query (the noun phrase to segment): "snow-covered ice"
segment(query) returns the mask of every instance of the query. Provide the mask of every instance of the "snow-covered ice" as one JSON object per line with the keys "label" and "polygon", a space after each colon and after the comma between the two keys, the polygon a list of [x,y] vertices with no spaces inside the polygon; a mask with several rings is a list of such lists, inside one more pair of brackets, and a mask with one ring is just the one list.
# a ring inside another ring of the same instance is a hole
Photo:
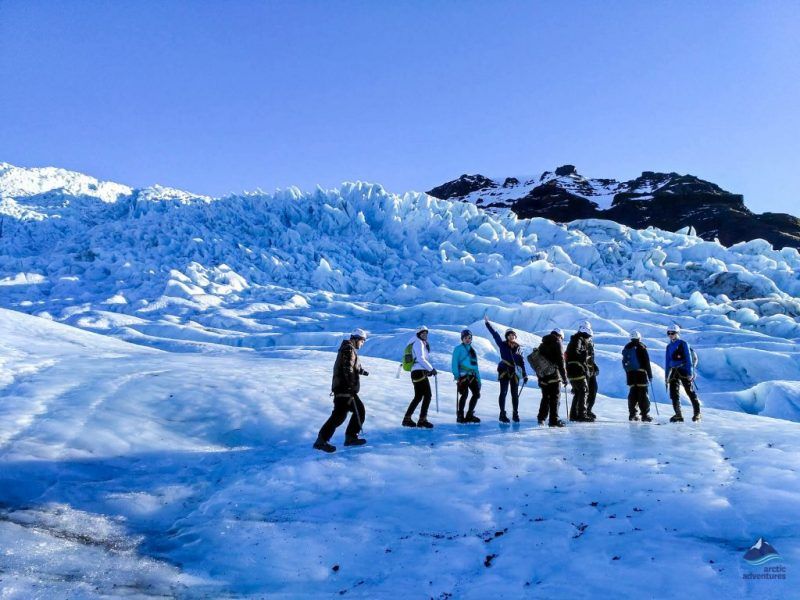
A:
{"label": "snow-covered ice", "polygon": [[[798,537],[800,390],[800,257],[796,249],[774,249],[760,240],[727,247],[685,234],[633,229],[597,220],[558,225],[409,193],[397,196],[373,184],[345,184],[338,190],[259,192],[216,199],[161,187],[139,190],[56,169],[20,169],[4,163],[0,167],[0,453],[0,589],[4,597],[294,597],[340,595],[360,597],[675,597],[693,593],[790,598],[790,581],[747,581],[743,554],[762,536],[780,552],[790,577],[800,555]],[[530,386],[522,393],[522,425],[504,430],[497,425],[496,351],[481,322],[485,313],[500,327],[514,327],[528,350],[555,325],[571,333],[584,318],[593,321],[600,372],[599,422],[554,430],[535,426],[540,391]],[[629,424],[619,352],[632,328],[641,331],[654,360],[662,424],[668,415],[661,369],[666,327],[676,320],[700,355],[698,385],[705,415],[701,425]],[[433,431],[409,431],[398,426],[412,390],[406,375],[395,377],[405,341],[420,322],[430,326],[433,363],[446,373],[461,328],[472,328],[484,378],[479,427],[456,427],[453,416],[454,389],[450,375],[440,376],[440,410]],[[309,447],[330,410],[330,372],[339,342],[356,325],[371,332],[363,351],[367,446],[324,456]]]}

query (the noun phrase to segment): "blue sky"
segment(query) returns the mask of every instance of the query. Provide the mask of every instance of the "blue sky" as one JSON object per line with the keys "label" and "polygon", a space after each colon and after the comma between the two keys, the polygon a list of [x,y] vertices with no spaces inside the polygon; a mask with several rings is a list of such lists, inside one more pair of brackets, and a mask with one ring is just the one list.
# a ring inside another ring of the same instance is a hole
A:
{"label": "blue sky", "polygon": [[690,172],[744,195],[751,209],[800,213],[795,205],[800,197],[800,2],[789,2],[281,2],[49,2],[0,0],[0,160],[23,166],[60,166],[136,186],[158,183],[214,195],[256,188],[331,186],[352,179],[380,182],[391,191],[424,190],[467,172],[493,176],[532,175],[565,163],[575,164],[583,175],[627,179],[647,170]]}

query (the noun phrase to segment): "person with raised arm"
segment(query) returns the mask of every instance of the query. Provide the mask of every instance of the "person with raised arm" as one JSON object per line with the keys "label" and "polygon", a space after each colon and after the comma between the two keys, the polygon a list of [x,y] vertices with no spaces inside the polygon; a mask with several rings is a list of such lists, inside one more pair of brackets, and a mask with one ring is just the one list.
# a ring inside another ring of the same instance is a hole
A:
{"label": "person with raised arm", "polygon": [[507,395],[510,389],[513,410],[512,418],[515,423],[520,422],[519,411],[519,385],[521,377],[524,386],[528,379],[520,345],[517,342],[517,333],[511,329],[506,330],[503,338],[496,332],[489,322],[488,317],[484,316],[484,321],[498,348],[501,356],[497,369],[500,386],[500,392],[498,400],[500,412],[499,419],[500,423],[509,423],[505,408]]}

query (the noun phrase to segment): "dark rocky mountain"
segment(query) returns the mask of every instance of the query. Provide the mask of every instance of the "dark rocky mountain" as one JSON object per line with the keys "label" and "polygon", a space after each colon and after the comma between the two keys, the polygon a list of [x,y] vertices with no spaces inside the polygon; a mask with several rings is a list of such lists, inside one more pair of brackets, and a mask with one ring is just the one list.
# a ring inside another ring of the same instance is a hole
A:
{"label": "dark rocky mountain", "polygon": [[717,239],[726,246],[762,237],[777,248],[788,247],[800,248],[800,218],[781,213],[756,214],[746,207],[742,195],[728,192],[717,185],[694,176],[646,171],[633,180],[621,182],[611,179],[589,179],[581,176],[573,165],[564,165],[552,172],[546,171],[540,177],[529,179],[511,177],[496,181],[481,175],[465,175],[432,189],[426,193],[438,198],[467,201],[488,209],[510,208],[521,218],[543,217],[562,222],[591,218],[609,219],[634,228],[658,227],[672,232],[691,227],[701,237],[708,240]]}

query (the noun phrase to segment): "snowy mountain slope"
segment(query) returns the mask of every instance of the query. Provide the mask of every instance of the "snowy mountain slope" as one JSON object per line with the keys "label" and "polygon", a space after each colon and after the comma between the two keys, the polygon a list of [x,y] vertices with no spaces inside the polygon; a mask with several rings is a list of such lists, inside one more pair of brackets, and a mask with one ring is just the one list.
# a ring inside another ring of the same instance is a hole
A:
{"label": "snowy mountain slope", "polygon": [[542,217],[562,222],[593,218],[606,219],[639,229],[651,226],[673,231],[693,228],[701,238],[712,241],[718,239],[728,245],[764,237],[776,247],[800,247],[800,219],[791,215],[773,213],[755,214],[745,206],[743,196],[725,191],[720,186],[691,175],[646,171],[630,181],[584,177],[571,165],[564,165],[552,171],[546,171],[537,177],[511,177],[491,179],[482,175],[463,175],[457,179],[433,188],[428,193],[437,198],[464,201],[498,212],[509,209],[522,218]]}
{"label": "snowy mountain slope", "polygon": [[[512,214],[492,215],[466,203],[437,200],[422,194],[392,195],[376,184],[344,184],[341,189],[306,193],[291,189],[270,195],[258,193],[214,199],[159,187],[108,196],[107,189],[120,189],[77,174],[67,174],[59,187],[55,170],[19,169],[6,165],[0,183],[0,305],[161,349],[216,352],[225,347],[331,349],[354,324],[375,333],[366,354],[396,360],[410,329],[423,322],[433,329],[434,353],[446,365],[460,329],[469,325],[480,332],[482,315],[525,333],[524,344],[532,345],[555,325],[572,331],[582,319],[591,319],[597,332],[602,390],[618,396],[625,392],[618,359],[629,329],[639,328],[660,365],[667,325],[677,320],[701,356],[699,385],[703,400],[712,406],[798,419],[796,399],[785,391],[799,381],[800,254],[794,249],[775,250],[761,240],[727,247],[692,236],[651,229],[637,231],[606,221],[589,220],[560,225],[543,219],[517,220]],[[479,349],[487,377],[492,378],[495,349],[488,343]]]}
{"label": "snowy mountain slope", "polygon": [[688,594],[720,594],[726,597],[791,597],[791,581],[754,581],[741,578],[753,570],[741,557],[762,536],[779,551],[789,570],[800,560],[797,423],[708,409],[702,426],[628,424],[624,400],[600,397],[601,422],[553,430],[532,425],[539,392],[523,391],[521,426],[500,429],[495,422],[497,383],[487,380],[477,413],[486,420],[478,427],[457,427],[452,421],[453,382],[440,377],[440,415],[433,410],[434,431],[409,431],[397,426],[411,390],[406,376],[396,380],[396,363],[366,356],[362,395],[367,405],[366,447],[324,455],[309,448],[316,430],[331,409],[328,389],[333,352],[282,350],[256,353],[242,349],[224,354],[163,353],[0,308],[4,364],[1,368],[3,437],[0,443],[0,581],[5,598],[156,596],[199,598],[345,596],[363,598],[597,597],[684,597]]}

